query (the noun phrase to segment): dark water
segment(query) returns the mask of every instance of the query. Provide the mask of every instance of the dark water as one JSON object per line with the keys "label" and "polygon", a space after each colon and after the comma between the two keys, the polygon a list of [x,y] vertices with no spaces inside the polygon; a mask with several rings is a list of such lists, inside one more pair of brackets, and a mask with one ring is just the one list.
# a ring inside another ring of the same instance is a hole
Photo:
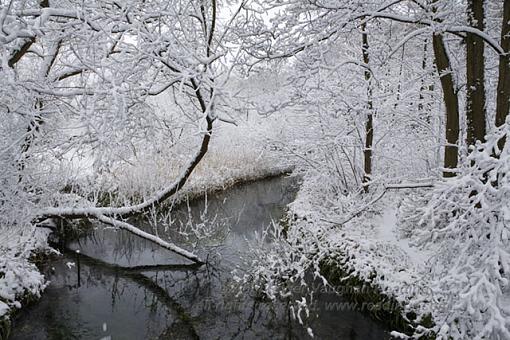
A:
{"label": "dark water", "polygon": [[[296,179],[282,177],[260,181],[237,187],[209,197],[205,200],[199,200],[178,208],[166,218],[172,221],[171,228],[160,222],[156,228],[146,221],[133,221],[133,223],[191,249],[193,243],[197,252],[208,259],[208,265],[197,268],[181,257],[125,232],[99,228],[66,247],[72,250],[80,249],[79,262],[75,251],[69,251],[48,266],[46,273],[51,283],[38,303],[24,310],[14,324],[11,339],[310,339],[306,330],[290,317],[286,301],[268,302],[249,293],[239,294],[232,284],[232,271],[242,264],[241,257],[249,255],[249,241],[273,221],[283,217],[285,206],[294,199],[298,184]],[[388,333],[379,325],[366,316],[349,308],[342,299],[331,293],[317,291],[317,307],[308,321],[318,339],[388,339]],[[191,235],[190,226],[199,223],[208,230],[199,241]]]}

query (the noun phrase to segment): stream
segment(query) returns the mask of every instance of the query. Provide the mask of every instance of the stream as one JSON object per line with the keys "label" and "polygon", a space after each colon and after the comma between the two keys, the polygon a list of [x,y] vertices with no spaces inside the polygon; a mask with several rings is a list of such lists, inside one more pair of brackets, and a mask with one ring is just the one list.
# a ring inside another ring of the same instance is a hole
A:
{"label": "stream", "polygon": [[[233,288],[233,270],[242,265],[242,256],[249,256],[251,240],[274,220],[283,218],[286,205],[294,200],[299,185],[297,177],[277,177],[237,186],[219,193],[175,207],[164,219],[172,221],[172,227],[164,227],[165,223],[149,223],[149,220],[158,221],[162,216],[146,216],[145,220],[131,221],[136,225],[161,236],[166,235],[176,243],[190,250],[189,241],[194,242],[199,255],[207,259],[207,265],[199,267],[192,265],[185,259],[126,232],[102,227],[95,228],[76,240],[65,242],[63,255],[45,266],[43,273],[51,282],[38,302],[25,308],[15,320],[10,339],[198,339],[310,339],[306,329],[291,318],[286,301],[268,301]],[[390,338],[387,330],[380,324],[360,312],[347,308],[330,308],[346,302],[334,293],[316,291],[318,307],[308,321],[317,339],[347,339],[378,340]],[[194,238],[193,227],[200,224],[203,238]]]}

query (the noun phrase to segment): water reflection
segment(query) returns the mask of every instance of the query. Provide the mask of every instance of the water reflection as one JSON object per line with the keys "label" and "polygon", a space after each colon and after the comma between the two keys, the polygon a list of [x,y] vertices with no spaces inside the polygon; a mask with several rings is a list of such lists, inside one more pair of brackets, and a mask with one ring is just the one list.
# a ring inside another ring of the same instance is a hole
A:
{"label": "water reflection", "polygon": [[[80,283],[78,286],[77,255],[73,250],[52,263],[46,273],[52,282],[40,302],[25,311],[16,322],[11,339],[257,339],[309,339],[306,331],[292,320],[285,302],[272,303],[248,294],[239,295],[231,286],[232,271],[240,262],[240,257],[248,251],[247,242],[272,221],[282,218],[285,206],[294,199],[298,181],[294,178],[276,178],[237,187],[203,200],[197,200],[174,210],[166,219],[172,221],[171,228],[162,223],[152,224],[142,220],[132,222],[180,244],[194,245],[203,258],[208,257],[208,265],[197,268],[181,257],[125,232],[100,228],[76,242],[69,243],[67,248],[80,250]],[[360,313],[325,308],[327,302],[342,301],[332,293],[318,293],[319,308],[315,312],[319,315],[311,321],[318,339],[383,339],[388,337],[386,332],[377,324]],[[195,223],[202,223],[209,228],[205,238],[200,240],[190,236],[190,219]]]}

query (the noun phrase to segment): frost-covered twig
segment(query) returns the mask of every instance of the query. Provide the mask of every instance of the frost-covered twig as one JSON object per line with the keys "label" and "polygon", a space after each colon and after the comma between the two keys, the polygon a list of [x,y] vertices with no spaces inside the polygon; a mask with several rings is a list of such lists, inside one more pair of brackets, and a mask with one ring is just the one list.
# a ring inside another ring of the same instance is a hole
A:
{"label": "frost-covered twig", "polygon": [[372,206],[383,197],[388,190],[406,189],[427,188],[434,187],[433,183],[401,183],[399,184],[386,185],[376,197],[366,204],[354,212],[349,214],[344,220],[340,221],[335,221],[328,219],[322,218],[319,220],[336,225],[343,225],[351,220],[356,217],[368,208]]}

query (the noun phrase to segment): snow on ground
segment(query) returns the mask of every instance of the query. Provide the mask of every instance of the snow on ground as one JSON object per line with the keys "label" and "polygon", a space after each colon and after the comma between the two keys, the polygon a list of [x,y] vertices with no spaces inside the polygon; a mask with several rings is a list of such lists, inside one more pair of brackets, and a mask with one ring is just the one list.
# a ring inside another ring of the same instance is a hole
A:
{"label": "snow on ground", "polygon": [[430,258],[430,254],[420,249],[414,247],[409,243],[409,239],[401,238],[398,228],[395,197],[387,196],[377,205],[380,213],[367,213],[351,220],[342,227],[336,227],[329,230],[328,238],[332,248],[343,249],[347,243],[352,246],[347,249],[351,256],[350,265],[358,275],[370,281],[389,295],[394,297],[400,302],[414,310],[423,313],[430,311],[426,306],[422,305],[422,301],[432,299],[425,269],[427,260]]}
{"label": "snow on ground", "polygon": [[[417,273],[421,271],[425,266],[427,261],[430,257],[430,253],[411,245],[410,239],[402,237],[398,227],[397,212],[397,208],[393,202],[391,202],[382,210],[382,214],[374,219],[375,231],[373,236],[377,245],[386,247],[402,254],[405,259],[405,267],[398,271],[403,271]],[[404,266],[403,262],[400,266]]]}

